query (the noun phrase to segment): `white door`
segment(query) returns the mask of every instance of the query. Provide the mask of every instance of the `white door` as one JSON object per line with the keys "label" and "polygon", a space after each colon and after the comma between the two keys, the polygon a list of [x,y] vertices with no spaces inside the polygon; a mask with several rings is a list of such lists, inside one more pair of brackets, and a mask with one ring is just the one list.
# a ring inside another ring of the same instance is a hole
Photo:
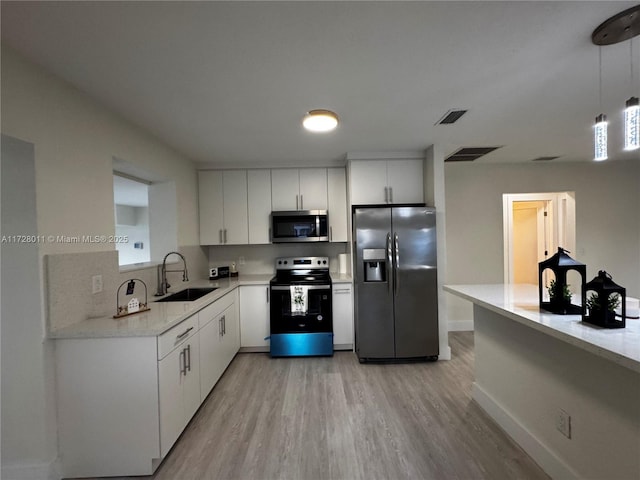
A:
{"label": "white door", "polygon": [[223,243],[223,230],[224,226],[223,207],[223,179],[221,171],[206,170],[198,173],[199,218],[200,232],[200,245],[219,245]]}
{"label": "white door", "polygon": [[223,172],[224,206],[224,227],[223,240],[225,244],[231,244],[236,245],[248,243],[247,179],[247,174],[246,170],[228,170]]}
{"label": "white door", "polygon": [[261,170],[248,170],[247,175],[248,216],[249,244],[270,244],[270,214],[272,210],[271,201],[271,171],[266,169]]}
{"label": "white door", "polygon": [[299,170],[300,196],[300,210],[327,210],[327,168],[309,168]]}
{"label": "white door", "polygon": [[216,315],[214,318],[201,328],[199,332],[200,352],[200,398],[203,402],[219,378],[222,372],[221,364],[219,360],[221,355],[222,347],[220,338],[221,334],[221,330],[220,316]]}
{"label": "white door", "polygon": [[423,160],[417,159],[410,160],[391,160],[387,161],[387,180],[389,189],[389,203],[397,204],[414,203],[424,203],[424,185]]}
{"label": "white door", "polygon": [[269,296],[270,294],[268,285],[252,285],[239,287],[240,303],[240,337],[241,347],[269,347],[269,341],[264,339],[270,335],[269,308]]}
{"label": "white door", "polygon": [[[539,261],[554,255],[559,247],[572,252],[572,256],[578,260],[575,256],[575,197],[573,192],[551,192],[545,193],[503,194],[503,226],[505,250],[504,255],[504,273],[505,283],[517,283],[517,281],[525,281],[529,282],[534,278],[537,283]],[[530,217],[527,222],[522,217],[528,215],[519,211],[529,206],[535,206],[535,220]],[[524,257],[530,260],[523,260],[529,266],[515,265]],[[535,235],[535,241],[530,239],[523,241],[529,235]],[[535,232],[531,225],[535,221]],[[516,280],[516,269],[518,269],[518,276]],[[536,269],[534,274],[529,270]],[[528,252],[522,252],[524,247]]]}
{"label": "white door", "polygon": [[288,211],[299,210],[299,169],[274,169],[271,171],[272,195],[272,209],[275,211]]}
{"label": "white door", "polygon": [[346,176],[344,168],[327,168],[328,202],[329,238],[330,242],[347,242],[348,238],[347,235],[348,231],[346,188]]}

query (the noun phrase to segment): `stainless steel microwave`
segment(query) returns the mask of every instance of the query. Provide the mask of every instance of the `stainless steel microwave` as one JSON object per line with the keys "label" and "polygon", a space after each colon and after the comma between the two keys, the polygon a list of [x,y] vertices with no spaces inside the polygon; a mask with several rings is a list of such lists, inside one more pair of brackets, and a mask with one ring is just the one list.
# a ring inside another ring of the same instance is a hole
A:
{"label": "stainless steel microwave", "polygon": [[275,211],[271,213],[271,239],[272,243],[311,242],[325,242],[329,241],[328,232],[328,216],[326,210],[307,210],[305,211]]}

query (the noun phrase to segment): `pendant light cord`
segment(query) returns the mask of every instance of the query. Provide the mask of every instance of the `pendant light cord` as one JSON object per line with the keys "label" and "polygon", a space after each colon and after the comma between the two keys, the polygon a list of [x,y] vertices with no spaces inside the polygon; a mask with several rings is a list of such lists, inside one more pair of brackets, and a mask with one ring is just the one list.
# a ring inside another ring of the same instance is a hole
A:
{"label": "pendant light cord", "polygon": [[601,114],[602,112],[602,60],[602,46],[600,45],[598,46],[599,52],[599,108]]}

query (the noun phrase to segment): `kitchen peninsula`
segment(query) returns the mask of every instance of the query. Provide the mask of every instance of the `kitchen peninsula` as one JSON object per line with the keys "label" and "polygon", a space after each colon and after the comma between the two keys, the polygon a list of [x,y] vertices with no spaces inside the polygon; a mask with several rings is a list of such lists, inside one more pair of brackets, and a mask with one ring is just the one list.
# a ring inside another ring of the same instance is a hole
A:
{"label": "kitchen peninsula", "polygon": [[451,285],[443,287],[446,291],[473,303],[475,338],[475,381],[473,387],[473,397],[501,427],[507,431],[545,470],[553,478],[640,478],[640,320],[628,320],[625,329],[605,329],[582,323],[580,315],[556,315],[540,310],[536,285],[499,285]]}

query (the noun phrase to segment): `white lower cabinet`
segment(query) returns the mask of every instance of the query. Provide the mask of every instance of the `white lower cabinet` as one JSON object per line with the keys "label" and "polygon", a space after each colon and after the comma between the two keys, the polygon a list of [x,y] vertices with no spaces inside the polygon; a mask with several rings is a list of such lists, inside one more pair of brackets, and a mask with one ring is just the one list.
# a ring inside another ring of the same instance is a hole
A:
{"label": "white lower cabinet", "polygon": [[264,338],[270,336],[269,285],[248,285],[239,287],[240,302],[240,317],[241,321],[240,330],[241,347],[257,351],[269,351],[269,341]]}
{"label": "white lower cabinet", "polygon": [[61,473],[64,478],[152,475],[233,358],[239,347],[238,289],[235,289],[159,336],[57,339],[56,344],[56,370],[58,421],[58,441]]}
{"label": "white lower cabinet", "polygon": [[201,403],[199,367],[199,335],[197,331],[162,359],[158,363],[159,396],[160,432],[160,453],[163,458],[169,451]]}
{"label": "white lower cabinet", "polygon": [[334,337],[334,349],[352,349],[354,341],[353,316],[353,297],[351,284],[335,283],[332,290],[333,323]]}
{"label": "white lower cabinet", "polygon": [[239,348],[239,329],[238,308],[236,299],[237,291],[234,291],[200,312],[199,317],[200,329],[199,333],[200,347],[200,388],[201,402],[206,398],[233,359]]}

